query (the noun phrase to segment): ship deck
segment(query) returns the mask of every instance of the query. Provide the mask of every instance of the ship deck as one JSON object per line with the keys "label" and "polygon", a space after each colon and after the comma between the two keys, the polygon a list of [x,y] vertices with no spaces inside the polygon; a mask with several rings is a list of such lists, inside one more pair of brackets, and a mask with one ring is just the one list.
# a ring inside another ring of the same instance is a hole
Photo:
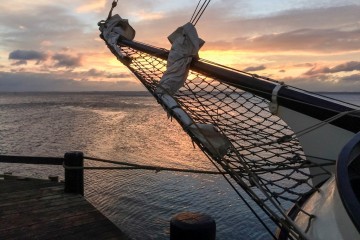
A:
{"label": "ship deck", "polygon": [[53,182],[48,180],[44,180],[25,178],[21,178],[10,176],[0,176],[0,239],[74,239],[78,240],[85,239],[114,239],[129,240],[127,236],[80,194],[64,193],[64,184],[59,182]]}

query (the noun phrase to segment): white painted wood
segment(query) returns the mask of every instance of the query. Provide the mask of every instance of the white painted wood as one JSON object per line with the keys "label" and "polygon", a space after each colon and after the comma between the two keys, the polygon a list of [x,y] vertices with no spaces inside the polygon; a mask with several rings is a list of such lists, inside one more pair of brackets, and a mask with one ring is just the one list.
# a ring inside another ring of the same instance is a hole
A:
{"label": "white painted wood", "polygon": [[[306,155],[329,159],[336,161],[340,152],[343,147],[355,134],[349,131],[335,126],[330,124],[327,124],[309,133],[299,137],[298,138],[303,149]],[[308,116],[292,110],[281,106],[278,107],[277,115],[281,118],[290,126],[292,130],[296,133],[320,123],[322,121]],[[325,179],[322,177],[312,178],[314,186]],[[323,163],[323,161],[311,157],[306,158],[315,163]],[[319,172],[319,169],[310,169],[311,174],[315,174]],[[334,173],[334,167],[327,167],[326,169]]]}
{"label": "white painted wood", "polygon": [[[316,217],[311,221],[310,226],[306,234],[309,239],[319,240],[323,239],[330,240],[345,240],[360,239],[360,235],[347,213],[340,198],[336,184],[335,177],[334,175],[320,188],[319,192],[315,192],[305,204],[302,209],[308,213],[315,215]],[[295,223],[304,231],[307,229],[309,222],[309,217],[301,211],[295,219]]]}

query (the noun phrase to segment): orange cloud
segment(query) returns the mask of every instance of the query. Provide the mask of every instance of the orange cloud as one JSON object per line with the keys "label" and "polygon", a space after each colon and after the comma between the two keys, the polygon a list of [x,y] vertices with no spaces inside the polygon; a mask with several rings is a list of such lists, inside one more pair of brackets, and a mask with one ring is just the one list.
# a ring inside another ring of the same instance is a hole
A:
{"label": "orange cloud", "polygon": [[86,1],[86,3],[76,8],[76,10],[78,13],[89,12],[99,12],[103,10],[108,3],[108,1],[104,0],[94,0],[90,1]]}
{"label": "orange cloud", "polygon": [[141,11],[133,12],[132,14],[138,21],[142,21],[155,20],[163,19],[165,15],[163,12],[150,12],[143,10],[139,10]]}

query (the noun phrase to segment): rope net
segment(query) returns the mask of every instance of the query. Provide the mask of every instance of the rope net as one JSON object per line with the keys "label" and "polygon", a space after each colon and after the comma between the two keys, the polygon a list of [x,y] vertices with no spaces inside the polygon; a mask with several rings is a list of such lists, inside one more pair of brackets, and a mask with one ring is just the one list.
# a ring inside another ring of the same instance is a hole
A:
{"label": "rope net", "polygon": [[[323,167],[308,161],[298,140],[293,137],[294,133],[285,122],[269,111],[269,101],[253,94],[222,82],[221,79],[211,78],[191,70],[184,85],[173,97],[181,108],[188,114],[195,123],[206,124],[211,124],[229,140],[231,145],[226,154],[221,157],[215,155],[184,126],[183,127],[193,140],[211,160],[221,166],[242,188],[269,217],[277,225],[287,231],[290,239],[304,238],[303,231],[297,228],[291,219],[287,216],[286,212],[292,205],[298,211],[303,211],[298,203],[304,195],[308,195],[317,190],[312,184],[308,167],[320,167],[319,175],[331,175]],[[170,116],[174,116],[173,109],[168,109],[155,92],[159,82],[166,68],[167,62],[160,57],[141,52],[125,45],[119,45],[122,54],[132,61],[122,61],[154,96]],[[306,213],[309,218],[309,224],[312,216]],[[331,164],[325,161],[325,165]]]}

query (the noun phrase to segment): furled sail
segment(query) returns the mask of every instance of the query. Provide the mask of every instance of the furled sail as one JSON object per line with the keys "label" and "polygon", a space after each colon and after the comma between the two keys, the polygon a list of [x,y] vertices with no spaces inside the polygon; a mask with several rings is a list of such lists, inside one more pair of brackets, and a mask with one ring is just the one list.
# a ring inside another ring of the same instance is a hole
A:
{"label": "furled sail", "polygon": [[168,56],[167,63],[167,68],[162,77],[159,83],[159,85],[156,91],[158,93],[167,93],[172,95],[178,91],[182,87],[186,80],[188,76],[189,70],[189,65],[193,57],[197,57],[200,47],[204,44],[203,40],[199,38],[196,30],[193,24],[188,23],[181,27],[180,27],[169,36],[168,38],[172,46]]}
{"label": "furled sail", "polygon": [[130,25],[127,19],[123,19],[117,14],[115,14],[105,21],[101,21],[98,23],[99,29],[102,33],[102,35],[104,39],[107,43],[109,45],[113,48],[120,57],[123,57],[122,53],[117,44],[118,40],[122,38],[129,40],[133,40],[135,36],[135,31]]}

